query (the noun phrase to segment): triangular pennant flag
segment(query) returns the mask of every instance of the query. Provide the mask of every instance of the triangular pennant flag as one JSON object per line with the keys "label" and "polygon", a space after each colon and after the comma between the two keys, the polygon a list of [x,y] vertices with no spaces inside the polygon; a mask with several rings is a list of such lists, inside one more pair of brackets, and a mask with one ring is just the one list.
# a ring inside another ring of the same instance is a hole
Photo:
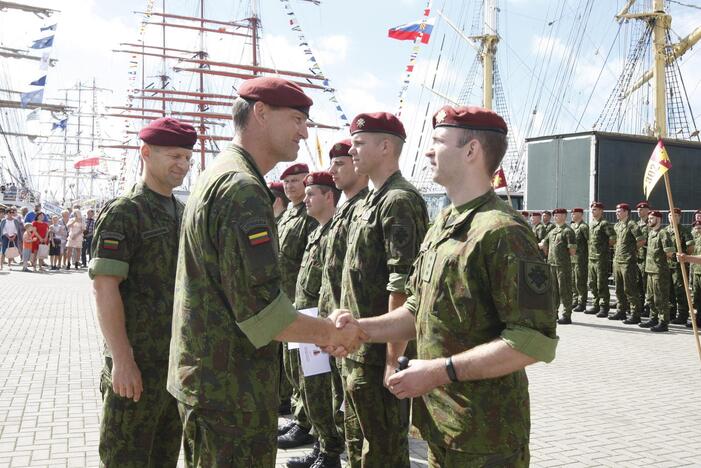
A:
{"label": "triangular pennant flag", "polygon": [[646,198],[649,198],[654,187],[659,180],[668,170],[672,168],[672,165],[665,147],[661,139],[660,139],[657,144],[646,167],[643,183],[643,188]]}
{"label": "triangular pennant flag", "polygon": [[40,78],[30,83],[30,85],[35,86],[45,86],[46,84],[46,80],[47,76],[45,75]]}
{"label": "triangular pennant flag", "polygon": [[495,190],[500,188],[507,187],[507,183],[503,168],[500,167],[494,175],[492,181],[492,186]]}
{"label": "triangular pennant flag", "polygon": [[56,31],[57,24],[53,24],[53,25],[42,27],[40,29],[41,32],[48,31]]}
{"label": "triangular pennant flag", "polygon": [[42,49],[50,47],[52,47],[54,38],[54,35],[39,39],[34,41],[30,48],[35,49]]}
{"label": "triangular pennant flag", "polygon": [[25,93],[21,93],[20,98],[20,103],[22,108],[26,108],[30,104],[41,104],[43,100],[43,95],[44,89],[40,89],[35,91]]}

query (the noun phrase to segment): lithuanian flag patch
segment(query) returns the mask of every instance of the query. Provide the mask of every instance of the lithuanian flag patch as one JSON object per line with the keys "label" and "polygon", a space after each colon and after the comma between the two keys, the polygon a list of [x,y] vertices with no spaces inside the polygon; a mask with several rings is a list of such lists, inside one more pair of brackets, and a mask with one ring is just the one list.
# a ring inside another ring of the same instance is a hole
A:
{"label": "lithuanian flag patch", "polygon": [[118,250],[119,248],[119,240],[109,239],[104,239],[102,242],[102,248],[108,250]]}
{"label": "lithuanian flag patch", "polygon": [[262,230],[258,230],[254,232],[251,232],[247,234],[248,239],[251,246],[256,246],[261,245],[267,243],[271,241],[270,235],[268,229],[264,229]]}

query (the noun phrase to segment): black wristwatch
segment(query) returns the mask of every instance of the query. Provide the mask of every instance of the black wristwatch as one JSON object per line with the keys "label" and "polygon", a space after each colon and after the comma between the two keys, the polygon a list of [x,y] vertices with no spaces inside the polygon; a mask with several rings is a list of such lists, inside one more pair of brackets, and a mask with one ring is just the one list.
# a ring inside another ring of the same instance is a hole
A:
{"label": "black wristwatch", "polygon": [[452,356],[448,358],[447,357],[445,364],[446,371],[451,382],[457,382],[459,381],[452,361]]}

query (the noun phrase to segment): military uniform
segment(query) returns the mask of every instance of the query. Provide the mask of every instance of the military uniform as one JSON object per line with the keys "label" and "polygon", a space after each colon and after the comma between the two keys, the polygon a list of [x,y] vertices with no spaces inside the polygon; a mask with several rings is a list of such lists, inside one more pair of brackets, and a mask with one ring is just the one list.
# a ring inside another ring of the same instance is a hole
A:
{"label": "military uniform", "polygon": [[147,466],[177,466],[182,431],[176,401],[165,389],[166,383],[180,223],[184,206],[173,197],[165,197],[153,191],[143,182],[139,182],[127,192],[106,205],[98,216],[95,227],[89,271],[91,279],[102,274],[124,278],[118,287],[123,302],[126,332],[143,382],[143,392],[138,402],[119,396],[112,389],[112,356],[105,345],[105,365],[101,374],[100,385],[103,401],[99,450],[101,462],[104,466],[142,467]]}
{"label": "military uniform", "polygon": [[[558,342],[552,296],[553,279],[548,265],[543,262],[536,243],[527,226],[516,212],[491,191],[459,207],[447,207],[437,217],[423,242],[409,282],[410,296],[405,305],[416,317],[418,358],[427,360],[451,356],[500,338],[514,348],[541,361],[551,362]],[[429,466],[445,468],[476,466],[528,467],[530,418],[528,383],[525,370],[518,371],[494,379],[454,382],[436,388],[420,398],[413,399],[413,422],[429,445]]]}
{"label": "military uniform", "polygon": [[544,238],[556,227],[554,223],[550,222],[548,223],[543,223],[544,231]]}
{"label": "military uniform", "polygon": [[592,301],[593,307],[587,311],[600,317],[607,317],[610,305],[610,294],[608,284],[608,279],[611,273],[610,241],[616,241],[616,234],[612,225],[602,217],[600,220],[592,219],[590,227],[589,250],[589,262],[588,285],[593,297]]}
{"label": "military uniform", "polygon": [[[693,300],[693,304],[697,314],[697,324],[701,325],[701,320],[699,316],[701,312],[701,265],[695,264],[690,264]],[[692,233],[694,241],[694,255],[701,255],[701,233],[693,228]]]}
{"label": "military uniform", "polygon": [[[673,317],[672,323],[685,324],[689,314],[689,310],[680,264],[677,260],[676,255],[669,259],[671,289],[670,300],[670,307],[671,315],[677,315]],[[688,226],[679,224],[679,233],[681,238],[681,242],[684,249],[690,249],[694,247],[694,238],[690,227]],[[665,228],[674,240],[674,233],[673,226],[670,224]],[[675,255],[677,251],[675,241],[674,247]]]}
{"label": "military uniform", "polygon": [[554,315],[557,315],[561,303],[564,309],[563,318],[570,319],[572,312],[572,262],[570,253],[570,249],[576,249],[576,239],[574,231],[568,225],[564,224],[550,230],[543,242],[547,249],[547,262],[555,269],[556,279],[553,283],[554,296],[555,300],[553,306]]}
{"label": "military uniform", "polygon": [[546,236],[546,230],[545,226],[541,223],[538,223],[538,224],[532,227],[533,232],[538,242],[540,242],[544,240]]}
{"label": "military uniform", "polygon": [[626,320],[626,312],[631,311],[631,318],[639,321],[642,311],[642,304],[640,294],[640,286],[638,282],[637,249],[637,243],[644,238],[637,224],[629,218],[625,221],[618,221],[614,227],[617,238],[614,254],[614,269],[615,289],[618,305],[618,312],[610,319],[621,320]]}
{"label": "military uniform", "polygon": [[278,240],[272,208],[273,197],[251,155],[239,146],[231,145],[200,175],[185,208],[178,265],[167,390],[178,399],[185,439],[184,447],[186,466],[223,466],[271,467],[275,464],[277,413],[279,402],[279,343],[273,339],[297,319],[297,311],[283,290],[278,249]]}
{"label": "military uniform", "polygon": [[642,326],[653,325],[660,323],[666,325],[669,321],[669,301],[670,295],[669,266],[667,253],[674,252],[674,241],[666,229],[650,229],[648,235],[647,249],[645,263],[645,272],[648,277],[648,294],[652,299],[650,315],[650,321],[640,325]]}
{"label": "military uniform", "polygon": [[[647,284],[646,264],[647,252],[647,243],[638,249],[637,260],[639,274],[638,277],[638,281],[640,285],[641,301],[643,305],[651,304],[652,296],[648,293]],[[638,226],[644,238],[647,240],[649,236],[650,230],[646,220],[639,220]]]}
{"label": "military uniform", "polygon": [[572,259],[572,267],[573,301],[572,299],[573,306],[577,306],[577,311],[583,311],[585,307],[588,293],[587,286],[588,262],[589,227],[583,220],[578,223],[571,223],[571,228],[575,234],[576,246],[576,252]]}
{"label": "military uniform", "polygon": [[[406,279],[428,225],[428,217],[426,205],[418,190],[396,170],[381,187],[374,189],[355,209],[348,236],[348,246],[345,257],[341,285],[341,307],[351,310],[355,318],[375,316],[387,312],[390,292],[404,293]],[[343,373],[346,392],[345,429],[349,463],[352,468],[359,467],[391,466],[399,468],[409,466],[407,428],[401,421],[400,402],[383,385],[386,356],[386,344],[365,344],[345,359]]]}

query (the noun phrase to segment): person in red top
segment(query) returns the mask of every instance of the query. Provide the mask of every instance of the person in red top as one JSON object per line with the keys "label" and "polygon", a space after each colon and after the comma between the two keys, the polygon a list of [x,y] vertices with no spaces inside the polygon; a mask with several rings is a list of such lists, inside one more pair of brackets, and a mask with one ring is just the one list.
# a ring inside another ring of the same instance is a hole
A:
{"label": "person in red top", "polygon": [[[32,254],[38,257],[38,249],[40,244],[44,244],[48,245],[49,229],[49,225],[46,221],[45,213],[41,212],[38,212],[32,224],[34,226],[37,239],[33,243],[32,250]],[[40,271],[44,271],[44,267],[45,265],[42,258],[36,258],[36,261],[39,266]]]}

